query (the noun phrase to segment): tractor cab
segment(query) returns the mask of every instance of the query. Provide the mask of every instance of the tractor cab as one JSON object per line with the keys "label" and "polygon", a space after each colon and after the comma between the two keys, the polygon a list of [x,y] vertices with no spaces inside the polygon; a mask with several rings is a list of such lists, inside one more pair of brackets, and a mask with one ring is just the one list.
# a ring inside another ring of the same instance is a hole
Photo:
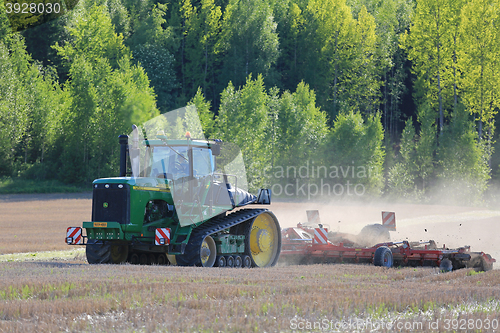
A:
{"label": "tractor cab", "polygon": [[155,178],[163,178],[173,180],[177,180],[184,177],[191,178],[197,178],[209,176],[215,173],[215,157],[210,149],[206,147],[182,145],[177,146],[163,145],[158,146],[152,146],[149,153],[150,155],[147,168],[148,172],[147,176]]}

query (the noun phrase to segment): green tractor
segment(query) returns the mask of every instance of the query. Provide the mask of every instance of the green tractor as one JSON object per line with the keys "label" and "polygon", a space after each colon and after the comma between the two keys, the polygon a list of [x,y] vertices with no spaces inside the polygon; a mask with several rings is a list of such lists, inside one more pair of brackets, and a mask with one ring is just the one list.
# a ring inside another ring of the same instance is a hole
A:
{"label": "green tractor", "polygon": [[[195,108],[189,107],[169,112],[148,122],[141,128],[134,126],[131,136],[120,135],[120,177],[93,180],[92,220],[79,227],[70,227],[67,231],[66,243],[72,245],[86,245],[86,256],[89,264],[108,263],[117,264],[128,262],[135,264],[175,264],[183,266],[226,267],[268,267],[277,264],[281,247],[281,235],[279,223],[273,213],[263,208],[245,208],[251,204],[270,204],[271,190],[261,189],[256,197],[247,191],[245,169],[241,153],[237,147],[214,140],[204,140]],[[82,228],[87,232],[84,237]]]}

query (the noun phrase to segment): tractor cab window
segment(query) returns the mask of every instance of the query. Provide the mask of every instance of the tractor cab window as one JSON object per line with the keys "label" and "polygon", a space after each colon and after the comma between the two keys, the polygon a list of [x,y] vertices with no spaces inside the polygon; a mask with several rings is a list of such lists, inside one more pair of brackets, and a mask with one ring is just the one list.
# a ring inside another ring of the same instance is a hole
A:
{"label": "tractor cab window", "polygon": [[[189,176],[189,160],[188,147],[184,146],[173,146],[172,149],[170,147],[158,146],[153,148],[151,159],[150,176],[157,178],[167,178],[175,180],[180,178]],[[211,149],[192,147],[193,169],[193,177],[201,177],[212,174],[214,170],[214,158],[211,153]]]}
{"label": "tractor cab window", "polygon": [[212,159],[211,149],[201,148],[193,148],[193,172],[195,177],[201,177],[212,174],[213,171],[212,164],[213,166]]}
{"label": "tractor cab window", "polygon": [[151,177],[162,178],[167,178],[175,180],[180,178],[189,176],[189,161],[187,151],[187,147],[183,146],[176,146],[171,148],[167,147],[154,147],[152,155],[151,166]]}

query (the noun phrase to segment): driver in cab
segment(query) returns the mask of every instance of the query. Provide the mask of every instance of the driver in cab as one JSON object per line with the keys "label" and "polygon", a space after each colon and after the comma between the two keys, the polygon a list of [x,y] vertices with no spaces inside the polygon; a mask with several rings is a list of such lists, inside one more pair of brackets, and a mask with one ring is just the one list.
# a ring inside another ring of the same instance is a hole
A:
{"label": "driver in cab", "polygon": [[175,170],[176,178],[179,178],[189,176],[189,164],[187,158],[186,158],[181,155],[177,155],[177,158],[175,164]]}

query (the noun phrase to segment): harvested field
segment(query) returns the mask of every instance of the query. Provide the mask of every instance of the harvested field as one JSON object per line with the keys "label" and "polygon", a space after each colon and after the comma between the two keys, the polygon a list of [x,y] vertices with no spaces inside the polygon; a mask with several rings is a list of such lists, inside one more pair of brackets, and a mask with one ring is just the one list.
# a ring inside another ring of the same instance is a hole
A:
{"label": "harvested field", "polygon": [[91,220],[91,203],[92,193],[77,193],[75,194],[28,194],[0,195],[0,254],[23,252],[62,250],[67,250],[68,246],[64,242],[67,226],[81,226],[82,221]]}
{"label": "harvested field", "polygon": [[230,269],[116,265],[88,265],[82,260],[74,261],[14,262],[0,264],[0,330],[7,331],[145,331],[222,331],[237,332],[290,331],[297,325],[336,323],[356,319],[385,325],[401,323],[405,325],[420,323],[425,327],[439,318],[441,329],[437,331],[445,331],[445,320],[460,319],[489,322],[500,317],[500,270],[474,274],[465,269],[441,275],[434,269],[386,269],[370,266],[340,265],[323,265],[278,267],[267,269]]}
{"label": "harvested field", "polygon": [[[381,210],[396,212],[397,231],[390,233],[394,241],[406,239],[415,240],[435,240],[439,246],[458,247],[470,244],[473,251],[483,251],[489,253],[494,257],[500,258],[500,252],[497,245],[500,226],[500,211],[477,207],[404,204],[395,204],[382,202],[364,203],[313,203],[309,202],[301,203],[274,202],[269,206],[264,206],[275,213],[282,227],[291,227],[306,220],[306,209],[319,209],[321,220],[334,231],[357,233],[367,224],[381,222]],[[81,226],[82,222],[91,220],[92,193],[77,193],[75,194],[38,194],[0,195],[0,254],[41,251],[65,250],[69,247],[63,242],[67,226]]]}
{"label": "harvested field", "polygon": [[[465,269],[443,274],[432,268],[415,268],[387,269],[365,265],[320,265],[277,267],[266,269],[197,268],[164,266],[104,265],[88,265],[82,253],[72,246],[75,255],[69,259],[52,259],[45,254],[37,261],[14,256],[0,262],[0,332],[110,331],[115,332],[185,331],[263,332],[302,330],[353,332],[375,331],[380,332],[404,331],[413,332],[491,332],[500,330],[500,270],[479,273]],[[391,234],[394,239],[410,237],[414,240],[429,235],[439,243],[446,242],[447,246],[473,245],[473,249],[488,252],[500,259],[493,245],[499,220],[499,212],[480,208],[419,205],[275,203],[271,206],[284,228],[305,220],[305,209],[319,209],[322,221],[334,229],[356,233],[366,224],[379,222],[381,210],[395,210],[398,221],[398,231]],[[0,254],[69,249],[64,243],[65,227],[90,219],[91,194],[68,195],[24,195],[0,196]],[[62,258],[59,251],[54,257]]]}

